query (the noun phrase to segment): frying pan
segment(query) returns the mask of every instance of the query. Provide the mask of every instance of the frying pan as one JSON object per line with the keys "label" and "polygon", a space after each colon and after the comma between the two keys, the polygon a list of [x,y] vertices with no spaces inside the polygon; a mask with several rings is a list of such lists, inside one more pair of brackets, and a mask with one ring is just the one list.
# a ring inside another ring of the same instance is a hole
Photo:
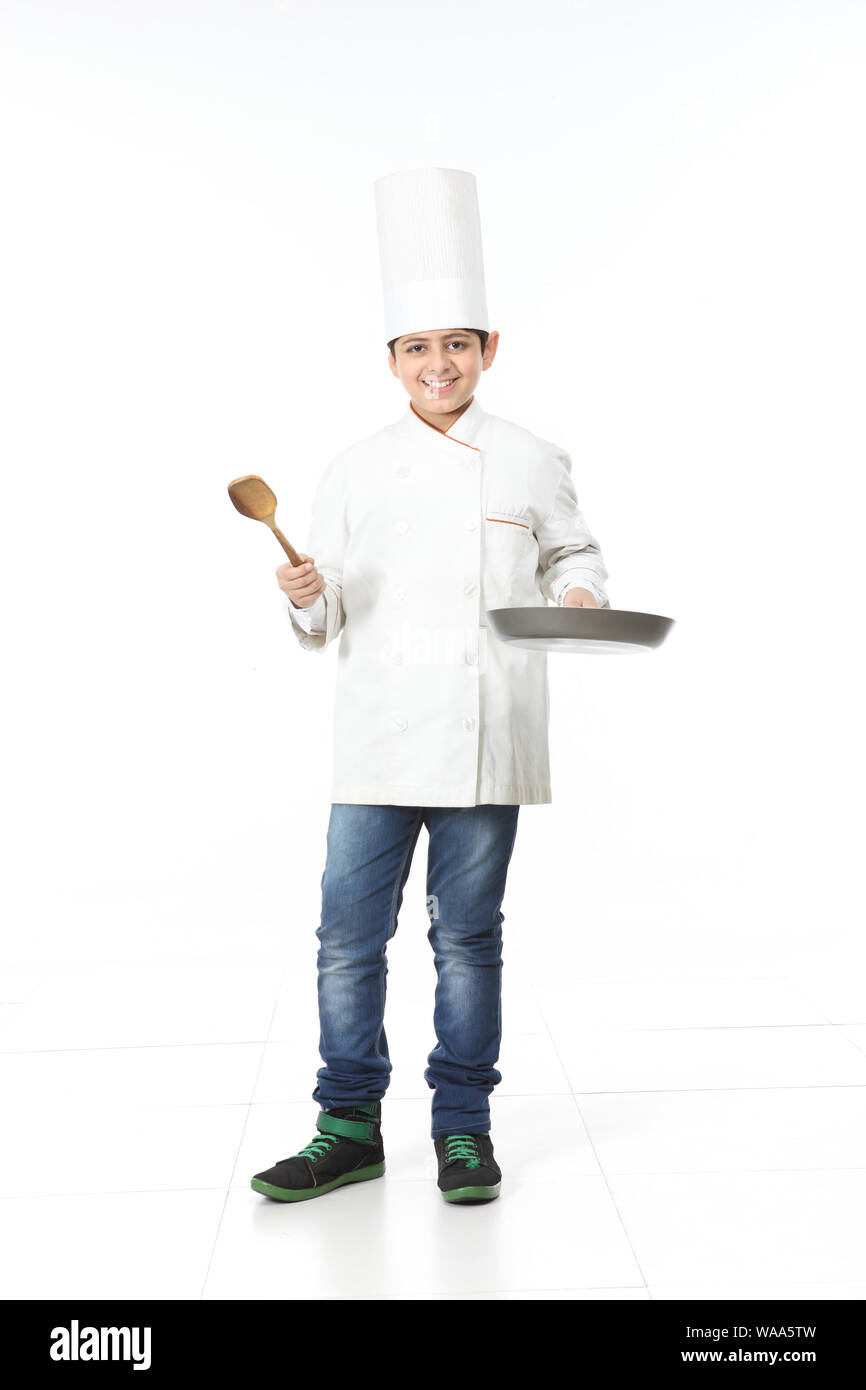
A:
{"label": "frying pan", "polygon": [[487,610],[487,618],[497,638],[516,647],[547,651],[607,655],[626,655],[654,649],[663,643],[674,624],[674,619],[653,614],[625,610],[543,606],[526,606]]}

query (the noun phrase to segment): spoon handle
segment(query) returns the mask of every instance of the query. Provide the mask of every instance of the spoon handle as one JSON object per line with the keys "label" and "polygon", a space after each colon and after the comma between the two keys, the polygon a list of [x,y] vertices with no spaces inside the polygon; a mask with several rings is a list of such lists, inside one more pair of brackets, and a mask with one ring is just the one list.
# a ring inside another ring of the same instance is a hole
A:
{"label": "spoon handle", "polygon": [[283,548],[293,566],[300,566],[303,562],[287,539],[274,521],[269,523],[275,536]]}

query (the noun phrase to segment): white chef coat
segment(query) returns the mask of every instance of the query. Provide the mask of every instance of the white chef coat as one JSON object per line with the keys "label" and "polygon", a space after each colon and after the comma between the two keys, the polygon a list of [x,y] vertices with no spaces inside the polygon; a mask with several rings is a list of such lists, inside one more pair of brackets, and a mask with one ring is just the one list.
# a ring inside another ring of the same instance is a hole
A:
{"label": "white chef coat", "polygon": [[306,547],[326,585],[322,595],[305,611],[282,596],[284,609],[301,647],[321,652],[339,635],[330,800],[345,803],[445,806],[548,803],[552,800],[548,748],[549,702],[546,652],[516,648],[497,639],[485,616],[489,608],[558,604],[571,586],[589,588],[600,607],[609,608],[604,560],[579,508],[567,452],[510,421],[486,413],[475,398],[447,432],[428,424],[409,402],[401,418],[338,454],[325,469],[316,491]]}

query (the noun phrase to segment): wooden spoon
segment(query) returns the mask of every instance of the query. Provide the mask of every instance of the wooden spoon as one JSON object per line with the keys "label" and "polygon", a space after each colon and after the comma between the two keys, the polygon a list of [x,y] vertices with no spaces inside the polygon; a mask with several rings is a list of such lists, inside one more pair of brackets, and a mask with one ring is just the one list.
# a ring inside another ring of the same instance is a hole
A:
{"label": "wooden spoon", "polygon": [[233,480],[228,486],[228,492],[231,500],[238,512],[247,517],[264,523],[270,528],[281,545],[293,566],[300,566],[303,562],[275,522],[277,499],[273,491],[263,479],[256,475],[246,475]]}

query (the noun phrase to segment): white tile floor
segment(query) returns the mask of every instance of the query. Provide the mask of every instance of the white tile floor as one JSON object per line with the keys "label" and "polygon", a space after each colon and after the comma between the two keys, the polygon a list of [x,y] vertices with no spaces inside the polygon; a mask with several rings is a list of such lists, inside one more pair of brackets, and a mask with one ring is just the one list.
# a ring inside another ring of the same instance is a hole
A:
{"label": "white tile floor", "polygon": [[432,1045],[433,968],[415,918],[413,923],[392,945],[386,1025],[394,1068],[383,1114],[388,1169],[384,1178],[301,1204],[273,1204],[250,1190],[249,1176],[301,1147],[314,1133],[316,1107],[311,1098],[319,1059],[313,954],[307,941],[294,959],[273,950],[171,964],[171,957],[18,963],[0,1005],[0,1096],[6,1141],[0,1148],[0,1298],[326,1299],[864,1299],[866,1292],[866,1004],[846,971],[785,976],[639,974],[545,981],[531,946],[514,947],[504,978],[502,1082],[492,1096],[493,1136],[503,1173],[502,1196],[487,1207],[448,1206],[438,1194],[424,1066]]}

